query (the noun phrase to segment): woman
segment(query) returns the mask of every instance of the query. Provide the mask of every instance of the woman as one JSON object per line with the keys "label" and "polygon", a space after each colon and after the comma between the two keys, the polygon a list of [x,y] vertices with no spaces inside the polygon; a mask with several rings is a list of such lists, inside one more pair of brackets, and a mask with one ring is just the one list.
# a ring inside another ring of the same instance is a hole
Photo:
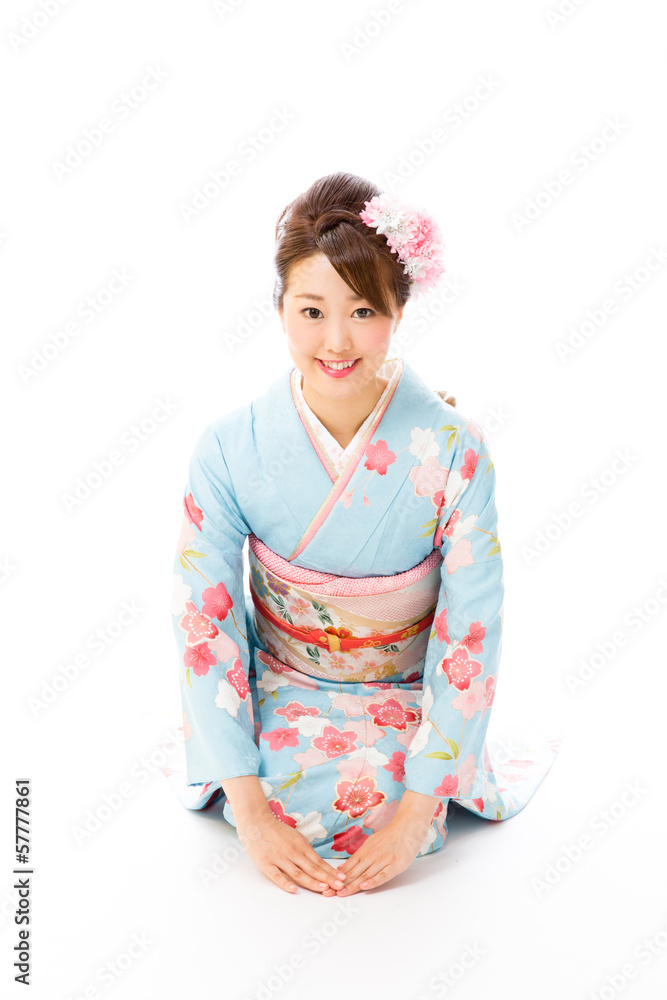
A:
{"label": "woman", "polygon": [[[489,820],[509,819],[526,805],[554,760],[558,739],[534,753],[485,741],[500,657],[503,580],[494,495],[495,473],[483,431],[423,381],[404,359],[386,357],[408,298],[434,285],[442,272],[438,229],[431,220],[357,176],[339,172],[320,179],[283,211],[277,225],[275,303],[293,363],[261,396],[212,422],[202,433],[193,452],[184,497],[184,521],[175,564],[174,626],[181,664],[185,766],[165,772],[185,807],[199,810],[224,794],[224,813],[260,870],[287,892],[301,885],[325,895],[345,895],[389,881],[415,859],[444,846],[450,800]],[[244,593],[243,546],[248,538],[249,593]],[[346,859],[336,869],[326,859]]]}

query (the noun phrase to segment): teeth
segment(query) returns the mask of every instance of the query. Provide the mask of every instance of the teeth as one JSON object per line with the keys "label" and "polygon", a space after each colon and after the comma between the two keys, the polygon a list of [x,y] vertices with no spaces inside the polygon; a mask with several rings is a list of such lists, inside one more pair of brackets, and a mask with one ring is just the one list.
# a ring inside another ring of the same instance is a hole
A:
{"label": "teeth", "polygon": [[321,361],[325,366],[334,370],[340,370],[352,366],[354,363],[354,361],[332,362]]}

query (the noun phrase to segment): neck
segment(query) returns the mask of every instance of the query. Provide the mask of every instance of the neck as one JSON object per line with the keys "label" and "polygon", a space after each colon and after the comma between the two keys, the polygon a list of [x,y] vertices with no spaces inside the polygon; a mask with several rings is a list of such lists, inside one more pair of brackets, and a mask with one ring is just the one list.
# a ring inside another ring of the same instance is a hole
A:
{"label": "neck", "polygon": [[388,379],[376,373],[374,379],[360,392],[349,398],[337,400],[320,394],[301,376],[302,393],[307,404],[331,435],[344,447],[349,443],[374,408],[388,383]]}

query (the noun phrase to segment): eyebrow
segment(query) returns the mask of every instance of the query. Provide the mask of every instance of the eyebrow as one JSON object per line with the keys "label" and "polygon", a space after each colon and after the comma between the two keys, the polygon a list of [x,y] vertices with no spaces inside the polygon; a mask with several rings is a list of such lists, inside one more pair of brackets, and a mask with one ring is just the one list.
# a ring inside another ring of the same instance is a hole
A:
{"label": "eyebrow", "polygon": [[[295,294],[294,298],[309,298],[315,300],[321,301],[325,301],[325,297],[316,294],[310,293],[300,293],[296,295]],[[358,301],[363,299],[365,297],[359,295],[351,294],[346,298],[350,301]]]}

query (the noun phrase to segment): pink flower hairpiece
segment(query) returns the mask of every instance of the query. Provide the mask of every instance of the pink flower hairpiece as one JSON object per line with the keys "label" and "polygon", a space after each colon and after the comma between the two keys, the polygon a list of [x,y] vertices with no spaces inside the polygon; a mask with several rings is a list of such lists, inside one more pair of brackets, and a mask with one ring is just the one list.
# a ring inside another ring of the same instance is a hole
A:
{"label": "pink flower hairpiece", "polygon": [[365,203],[364,209],[359,214],[365,224],[376,229],[379,234],[385,234],[387,242],[392,252],[396,252],[400,262],[404,264],[404,273],[409,274],[410,284],[415,286],[422,294],[435,285],[445,270],[441,260],[443,248],[440,229],[430,216],[402,202],[395,193],[391,192],[375,196]]}

